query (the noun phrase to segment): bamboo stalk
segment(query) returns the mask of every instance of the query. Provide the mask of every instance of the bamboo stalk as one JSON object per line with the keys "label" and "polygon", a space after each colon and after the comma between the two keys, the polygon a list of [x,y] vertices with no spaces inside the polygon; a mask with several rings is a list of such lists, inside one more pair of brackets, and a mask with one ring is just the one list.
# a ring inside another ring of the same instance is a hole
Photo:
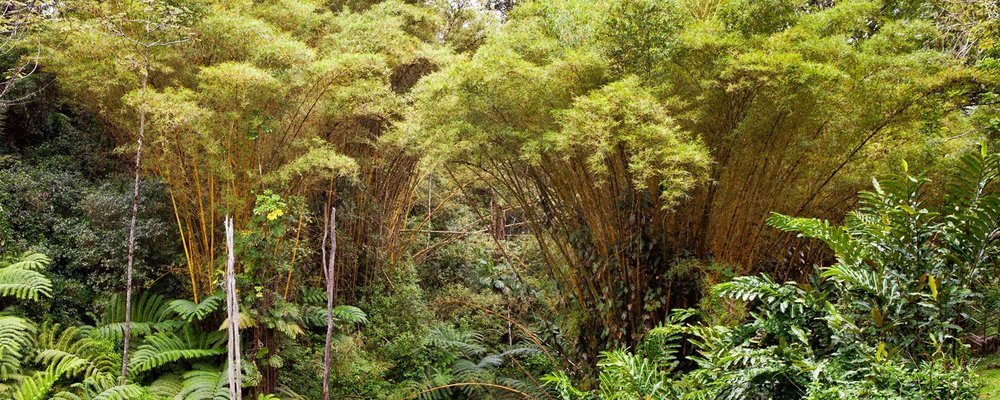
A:
{"label": "bamboo stalk", "polygon": [[287,300],[289,290],[291,277],[295,267],[295,263],[297,254],[297,250],[299,246],[301,230],[304,217],[304,212],[299,216],[299,220],[297,225],[296,236],[294,244],[292,257],[290,263],[291,265],[287,274],[285,286],[284,285],[283,297]]}
{"label": "bamboo stalk", "polygon": [[195,304],[199,302],[196,278],[186,238],[184,234],[184,230],[182,225],[174,195],[173,190],[170,190],[170,196],[173,209],[179,232],[182,245],[184,251],[190,279],[192,286],[192,293]]}

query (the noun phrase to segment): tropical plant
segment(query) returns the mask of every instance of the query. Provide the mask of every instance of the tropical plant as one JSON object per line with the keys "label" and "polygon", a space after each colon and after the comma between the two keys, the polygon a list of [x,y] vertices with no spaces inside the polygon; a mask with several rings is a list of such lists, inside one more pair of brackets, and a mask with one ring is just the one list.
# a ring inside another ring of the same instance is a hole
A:
{"label": "tropical plant", "polygon": [[[875,190],[860,194],[861,204],[839,227],[823,220],[772,215],[770,225],[824,242],[836,254],[837,263],[824,267],[807,283],[779,283],[768,276],[742,276],[713,287],[712,295],[746,302],[751,310],[748,322],[737,326],[682,325],[676,322],[653,329],[643,343],[659,338],[654,347],[642,346],[631,352],[620,350],[603,354],[597,396],[603,399],[675,398],[696,399],[825,399],[866,398],[905,399],[978,398],[962,338],[977,296],[973,289],[975,279],[994,266],[999,249],[994,238],[1000,230],[1000,195],[992,188],[1000,172],[1000,154],[988,154],[984,145],[981,151],[961,157],[956,173],[947,186],[948,198],[932,210],[927,202],[927,178],[910,175],[905,163],[903,175],[872,183]],[[564,373],[547,378],[565,399],[592,395],[574,388]],[[692,370],[677,369],[678,342],[684,337],[697,351],[685,359],[695,364]]]}
{"label": "tropical plant", "polygon": [[[8,392],[12,385],[16,387],[22,372],[22,361],[28,353],[36,328],[33,322],[6,310],[0,313],[0,393]],[[0,297],[11,297],[21,300],[38,300],[40,296],[49,297],[52,291],[52,282],[41,272],[51,261],[48,257],[39,253],[27,252],[0,268]],[[35,381],[30,380],[24,384],[33,387],[43,387],[48,378]],[[55,374],[62,371],[52,371]]]}

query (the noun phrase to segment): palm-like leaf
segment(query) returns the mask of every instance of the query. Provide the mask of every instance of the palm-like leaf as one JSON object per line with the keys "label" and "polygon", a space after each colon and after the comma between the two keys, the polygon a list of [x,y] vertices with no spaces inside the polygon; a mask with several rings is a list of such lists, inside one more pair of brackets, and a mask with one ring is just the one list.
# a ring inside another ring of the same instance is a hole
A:
{"label": "palm-like leaf", "polygon": [[6,380],[15,375],[20,373],[20,365],[24,349],[31,344],[35,328],[31,322],[23,318],[15,316],[0,316],[0,380]]}
{"label": "palm-like leaf", "polygon": [[159,377],[149,385],[149,391],[155,395],[167,399],[173,399],[179,394],[180,394],[183,388],[183,379],[181,376],[174,373],[167,373]]}
{"label": "palm-like leaf", "polygon": [[225,354],[225,350],[221,346],[223,336],[217,332],[202,334],[194,334],[191,329],[185,329],[179,333],[167,332],[161,332],[147,336],[144,344],[140,346],[130,361],[130,372],[137,373],[148,371],[175,361],[197,359]]}
{"label": "palm-like leaf", "polygon": [[[131,325],[132,334],[136,336],[144,336],[155,332],[172,331],[183,325],[180,321],[172,319],[173,313],[163,296],[144,293],[133,299]],[[100,317],[98,325],[94,330],[94,334],[104,338],[113,339],[121,339],[124,335],[125,306],[124,296],[116,295]]]}
{"label": "palm-like leaf", "polygon": [[21,300],[33,300],[37,301],[41,296],[50,297],[52,292],[52,283],[45,275],[35,270],[18,268],[18,267],[11,266],[0,268],[0,296],[11,296]]}
{"label": "palm-like leaf", "polygon": [[24,253],[23,253],[17,261],[7,266],[7,267],[12,268],[32,270],[41,270],[47,267],[51,263],[51,259],[47,255],[40,253],[29,251]]}
{"label": "palm-like leaf", "polygon": [[120,384],[117,376],[107,375],[90,377],[83,382],[72,385],[71,390],[60,392],[52,397],[53,400],[115,400],[143,398],[149,394],[146,389],[136,384]]}
{"label": "palm-like leaf", "polygon": [[175,398],[178,400],[223,400],[228,399],[229,395],[228,390],[228,376],[226,368],[220,368],[212,366],[199,365],[192,370],[183,374],[183,383],[182,388]]}
{"label": "palm-like leaf", "polygon": [[59,324],[50,325],[46,324],[41,327],[41,333],[35,341],[35,347],[38,351],[34,361],[38,364],[51,365],[67,362],[79,362],[83,366],[78,370],[87,378],[100,374],[113,374],[120,363],[113,343],[90,335],[91,327],[68,327],[62,330]]}
{"label": "palm-like leaf", "polygon": [[177,299],[169,302],[169,308],[179,315],[183,319],[189,322],[203,319],[218,309],[222,299],[219,295],[213,295],[204,299],[199,303],[184,299]]}
{"label": "palm-like leaf", "polygon": [[[49,365],[46,370],[37,372],[30,376],[22,380],[18,387],[14,392],[12,396],[15,400],[44,400],[49,398],[48,394],[52,391],[54,385],[62,376],[74,374],[81,369],[86,368],[86,363],[82,360],[66,359],[54,364]],[[57,395],[52,398],[61,398]]]}
{"label": "palm-like leaf", "polygon": [[348,305],[340,305],[332,309],[332,315],[337,322],[349,324],[362,324],[367,323],[367,315],[360,309],[356,307]]}

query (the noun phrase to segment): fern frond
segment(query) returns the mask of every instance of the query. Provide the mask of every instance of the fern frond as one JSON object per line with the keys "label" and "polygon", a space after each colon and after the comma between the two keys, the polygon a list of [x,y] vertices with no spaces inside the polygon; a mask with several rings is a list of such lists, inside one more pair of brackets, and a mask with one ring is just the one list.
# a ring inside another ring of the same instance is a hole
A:
{"label": "fern frond", "polygon": [[80,383],[73,384],[70,390],[58,393],[51,398],[54,400],[112,400],[135,399],[144,398],[148,396],[148,391],[143,387],[136,384],[129,384],[121,385],[117,376],[109,375],[103,375],[89,378]]}
{"label": "fern frond", "polygon": [[[248,328],[256,326],[256,319],[246,312],[240,311],[238,319],[238,327],[241,329]],[[229,319],[228,317],[223,320],[218,329],[220,331],[225,331],[228,327]]]}
{"label": "fern frond", "polygon": [[7,266],[6,268],[10,268],[30,270],[41,270],[46,268],[51,263],[51,259],[47,255],[40,253],[29,251],[24,253],[20,256],[19,260]]}
{"label": "fern frond", "polygon": [[40,371],[22,380],[12,395],[13,400],[46,400],[52,387],[59,378],[59,375],[51,371]]}
{"label": "fern frond", "polygon": [[36,301],[42,296],[47,297],[51,297],[52,291],[52,282],[43,274],[35,270],[18,268],[12,265],[4,268],[0,268],[0,296],[11,296],[21,300],[31,300]]}
{"label": "fern frond", "polygon": [[84,364],[79,370],[86,379],[96,374],[109,374],[114,373],[120,362],[112,342],[94,337],[89,335],[90,327],[68,327],[62,330],[60,324],[43,324],[34,346],[38,352],[35,358],[36,363],[51,365],[72,360],[76,360]]}
{"label": "fern frond", "polygon": [[167,373],[159,377],[149,385],[149,391],[154,395],[167,399],[173,399],[183,390],[183,378],[179,375],[172,373]]}
{"label": "fern frond", "polygon": [[24,349],[31,344],[35,328],[31,322],[23,318],[15,316],[0,316],[0,380],[5,380],[14,375],[20,373],[20,360],[22,359]]}
{"label": "fern frond", "polygon": [[228,377],[226,368],[219,368],[211,366],[199,365],[192,370],[183,374],[183,380],[182,390],[176,395],[175,399],[180,400],[223,400],[228,399]]}
{"label": "fern frond", "polygon": [[[163,296],[152,294],[145,292],[133,299],[131,322],[132,335],[143,336],[158,332],[175,330],[182,326],[183,322],[172,319],[173,313]],[[124,337],[125,304],[124,297],[117,293],[98,320],[98,326],[93,330],[93,334],[103,338],[117,340]]]}
{"label": "fern frond", "polygon": [[186,360],[210,357],[224,354],[225,350],[221,346],[223,336],[217,332],[206,334],[195,334],[189,328],[178,334],[167,332],[162,332],[147,336],[145,342],[140,346],[130,361],[130,372],[135,373],[145,372],[182,359]]}
{"label": "fern frond", "polygon": [[[81,360],[63,360],[57,363],[49,365],[46,370],[37,372],[31,376],[22,380],[17,388],[12,395],[15,400],[44,400],[49,398],[48,394],[52,389],[54,385],[62,376],[75,374],[79,370],[85,366],[85,362]],[[58,394],[52,398],[59,398]]]}
{"label": "fern frond", "polygon": [[336,307],[332,310],[332,314],[336,322],[352,324],[363,324],[367,323],[367,315],[360,309],[354,306],[346,305],[341,305]]}
{"label": "fern frond", "polygon": [[177,299],[169,302],[169,308],[176,313],[183,319],[189,322],[203,319],[218,309],[221,303],[222,297],[218,295],[213,295],[204,299],[199,303],[184,299]]}
{"label": "fern frond", "polygon": [[482,345],[482,335],[473,331],[461,331],[448,326],[435,326],[430,329],[427,336],[429,344],[439,348],[457,351],[466,357],[472,357],[477,356],[485,352],[486,348]]}

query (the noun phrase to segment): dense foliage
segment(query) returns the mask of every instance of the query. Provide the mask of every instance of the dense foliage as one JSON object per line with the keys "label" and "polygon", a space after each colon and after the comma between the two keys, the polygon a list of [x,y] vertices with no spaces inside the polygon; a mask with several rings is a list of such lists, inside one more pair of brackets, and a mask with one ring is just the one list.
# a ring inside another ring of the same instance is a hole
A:
{"label": "dense foliage", "polygon": [[208,399],[247,398],[542,399],[976,399],[981,393],[974,373],[978,356],[1000,350],[999,194],[1000,82],[1000,4],[973,0],[507,0],[284,0],[263,2],[232,0],[18,1],[3,6],[0,98],[0,397],[19,399]]}

